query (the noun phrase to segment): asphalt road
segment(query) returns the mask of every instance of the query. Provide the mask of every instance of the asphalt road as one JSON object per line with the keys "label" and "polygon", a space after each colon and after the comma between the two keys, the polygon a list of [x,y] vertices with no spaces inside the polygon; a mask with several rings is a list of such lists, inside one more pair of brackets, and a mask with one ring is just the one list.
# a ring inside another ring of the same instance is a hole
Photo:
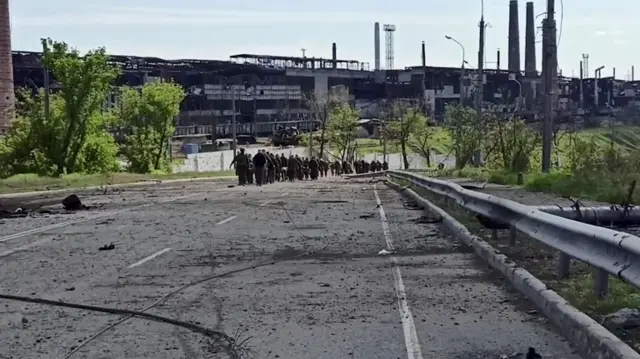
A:
{"label": "asphalt road", "polygon": [[[534,347],[545,358],[578,358],[571,347],[539,318],[532,306],[456,240],[443,231],[440,225],[382,184],[331,179],[314,182],[280,183],[264,187],[229,187],[224,183],[189,183],[102,193],[88,193],[82,199],[91,209],[67,215],[58,209],[30,218],[1,220],[0,227],[0,292],[124,309],[142,310],[186,284],[215,275],[238,271],[179,291],[147,312],[217,329],[238,340],[240,350],[250,350],[256,358],[469,359],[499,358]],[[0,358],[62,358],[95,334],[123,318],[115,315],[10,301],[0,301]],[[133,318],[113,327],[80,348],[71,358],[226,358],[224,339],[214,341],[176,326]],[[114,243],[115,249],[102,251],[98,247]],[[378,255],[383,248],[393,255]]]}

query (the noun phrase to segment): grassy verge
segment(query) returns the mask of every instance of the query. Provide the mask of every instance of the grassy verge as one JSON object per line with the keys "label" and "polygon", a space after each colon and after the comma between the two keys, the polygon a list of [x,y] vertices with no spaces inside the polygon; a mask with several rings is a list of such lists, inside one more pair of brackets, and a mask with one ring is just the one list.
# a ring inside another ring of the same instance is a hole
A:
{"label": "grassy verge", "polygon": [[[523,174],[523,188],[532,192],[542,192],[557,195],[563,197],[569,197],[615,204],[621,204],[625,202],[628,196],[630,185],[634,179],[640,182],[640,174],[623,171],[594,173],[585,171],[578,174],[572,174],[562,171],[546,173],[532,172]],[[447,169],[440,171],[431,171],[431,176],[442,177],[469,178],[474,180],[505,185],[518,185],[518,174],[506,171],[477,168],[466,168],[461,170]],[[632,193],[632,203],[640,203],[640,189]]]}
{"label": "grassy verge", "polygon": [[[518,234],[516,245],[509,245],[509,231],[498,231],[497,237],[493,238],[490,230],[486,229],[472,216],[464,210],[456,205],[448,205],[444,198],[412,185],[412,189],[425,198],[444,209],[461,223],[467,227],[469,231],[486,241],[519,265],[530,272],[563,297],[575,307],[600,322],[605,315],[613,313],[623,308],[640,308],[640,290],[624,282],[618,278],[610,277],[609,288],[610,292],[607,298],[603,299],[599,298],[595,295],[594,280],[594,269],[585,264],[577,261],[572,261],[570,274],[569,278],[557,279],[556,268],[559,255],[558,251],[539,242]],[[621,333],[614,333],[637,351],[640,347],[640,329],[634,329]],[[409,185],[406,181],[400,185]]]}
{"label": "grassy verge", "polygon": [[234,176],[234,170],[229,171],[207,172],[194,172],[167,174],[137,174],[127,173],[97,174],[93,175],[77,174],[66,175],[59,178],[43,177],[32,174],[25,174],[17,175],[4,179],[0,180],[0,194],[27,192],[75,188],[80,188],[94,186],[120,184],[131,183],[150,180],[166,180],[211,177]]}

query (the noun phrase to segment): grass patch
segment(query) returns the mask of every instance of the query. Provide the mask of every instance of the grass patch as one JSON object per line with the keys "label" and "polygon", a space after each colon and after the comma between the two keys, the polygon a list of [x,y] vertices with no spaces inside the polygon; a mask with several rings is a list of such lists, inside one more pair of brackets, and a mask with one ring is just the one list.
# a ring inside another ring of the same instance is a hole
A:
{"label": "grass patch", "polygon": [[620,278],[610,277],[609,282],[609,295],[603,299],[598,298],[594,293],[594,275],[589,273],[575,275],[560,282],[563,284],[558,288],[559,294],[569,301],[578,309],[598,319],[605,315],[613,313],[624,308],[636,308],[640,307],[640,291],[632,286],[619,279]]}
{"label": "grass patch", "polygon": [[234,175],[234,170],[227,171],[207,172],[192,172],[168,174],[144,174],[122,173],[88,175],[84,174],[73,174],[67,175],[57,178],[47,177],[43,177],[33,174],[21,174],[0,180],[0,194],[16,193],[25,192],[87,187],[94,186],[130,183],[151,180],[165,180],[194,178],[230,176]]}

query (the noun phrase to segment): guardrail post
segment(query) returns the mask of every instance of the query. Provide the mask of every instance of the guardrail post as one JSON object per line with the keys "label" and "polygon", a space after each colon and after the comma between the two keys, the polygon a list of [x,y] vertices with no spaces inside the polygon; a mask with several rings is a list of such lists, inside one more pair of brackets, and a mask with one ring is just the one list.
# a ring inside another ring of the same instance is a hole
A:
{"label": "guardrail post", "polygon": [[557,278],[562,279],[568,277],[570,270],[570,256],[562,252],[560,252],[558,259],[557,274]]}
{"label": "guardrail post", "polygon": [[509,246],[515,246],[516,242],[517,234],[517,230],[515,226],[510,226],[509,233]]}
{"label": "guardrail post", "polygon": [[594,288],[595,288],[595,295],[601,298],[606,297],[609,291],[609,274],[605,271],[600,269],[596,269]]}

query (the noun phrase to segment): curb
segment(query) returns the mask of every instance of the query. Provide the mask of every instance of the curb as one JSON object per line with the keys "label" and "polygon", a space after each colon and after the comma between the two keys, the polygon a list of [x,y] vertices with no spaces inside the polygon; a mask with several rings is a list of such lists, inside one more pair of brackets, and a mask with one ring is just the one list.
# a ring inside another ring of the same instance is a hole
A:
{"label": "curb", "polygon": [[217,177],[200,177],[170,180],[151,180],[100,186],[77,187],[54,190],[49,190],[24,192],[5,194],[0,195],[0,200],[7,199],[20,199],[34,197],[41,197],[61,195],[82,191],[102,190],[105,188],[124,188],[144,186],[178,183],[184,183],[202,181],[222,181],[237,178],[234,176],[221,176]]}
{"label": "curb", "polygon": [[503,274],[512,284],[516,289],[529,298],[560,331],[562,335],[574,344],[581,353],[592,359],[640,359],[640,355],[630,347],[590,317],[574,307],[563,298],[526,270],[517,266],[513,261],[486,242],[473,234],[463,225],[445,211],[431,202],[423,198],[410,188],[401,186],[391,181],[385,181],[387,185],[396,190],[411,197],[427,210],[442,217],[443,223],[447,229],[466,244],[474,249],[475,253],[487,262],[490,266]]}

